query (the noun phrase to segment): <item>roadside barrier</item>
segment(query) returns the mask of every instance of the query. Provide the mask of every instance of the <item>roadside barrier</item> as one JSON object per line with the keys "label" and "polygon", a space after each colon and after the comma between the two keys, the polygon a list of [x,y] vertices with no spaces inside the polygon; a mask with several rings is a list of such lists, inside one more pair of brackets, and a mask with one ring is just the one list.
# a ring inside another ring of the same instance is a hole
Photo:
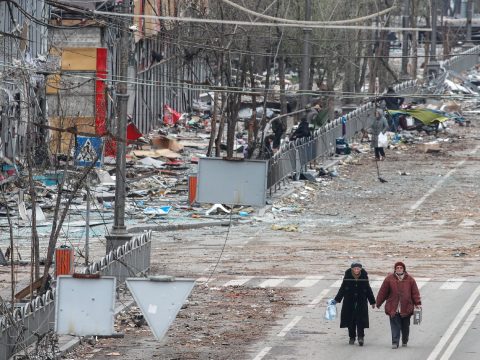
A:
{"label": "roadside barrier", "polygon": [[39,339],[54,327],[55,313],[55,292],[49,290],[44,294],[21,306],[16,308],[12,314],[9,309],[4,309],[0,324],[0,359],[8,359],[14,354],[22,350]]}
{"label": "roadside barrier", "polygon": [[[294,173],[298,174],[306,169],[310,163],[323,157],[332,156],[335,152],[336,138],[342,137],[342,121],[345,121],[345,138],[348,142],[359,132],[370,127],[374,117],[374,104],[367,103],[345,115],[336,119],[317,130],[308,138],[298,139],[294,142],[289,142],[283,145],[275,155],[269,160],[267,188],[273,193],[279,189]],[[396,85],[394,89],[397,94],[412,98],[414,94],[442,93],[444,81],[448,71],[462,72],[473,67],[479,63],[480,46],[476,46],[441,63],[441,73],[429,84],[422,84],[417,80],[409,80]]]}
{"label": "roadside barrier", "polygon": [[[0,317],[0,359],[8,359],[14,354],[20,352],[35,342],[40,340],[45,334],[54,329],[55,315],[55,290],[49,290],[44,294],[17,308],[11,314],[11,310],[4,308]],[[132,239],[122,246],[111,252],[99,261],[93,263],[82,272],[86,274],[94,274],[98,273],[104,276],[115,276],[117,280],[117,287],[122,285],[127,277],[136,277],[147,273],[150,269],[151,247],[151,240],[152,232],[148,231]]]}
{"label": "roadside barrier", "polygon": [[117,279],[117,287],[123,284],[127,277],[135,277],[147,273],[150,269],[151,247],[151,238],[152,232],[148,231],[134,238],[128,242],[114,250],[113,250],[99,261],[93,263],[88,267],[83,270],[85,274],[99,274],[103,276],[115,276]]}

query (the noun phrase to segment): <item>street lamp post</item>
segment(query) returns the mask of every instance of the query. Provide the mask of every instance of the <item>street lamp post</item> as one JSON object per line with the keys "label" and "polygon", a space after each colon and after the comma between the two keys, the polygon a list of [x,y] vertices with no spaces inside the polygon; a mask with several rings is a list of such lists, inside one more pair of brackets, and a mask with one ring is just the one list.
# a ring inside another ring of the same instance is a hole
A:
{"label": "street lamp post", "polygon": [[[304,38],[304,44],[302,64],[302,70],[301,77],[300,90],[302,91],[300,104],[300,108],[304,108],[308,104],[309,100],[309,95],[307,94],[310,74],[311,50],[311,41],[310,41],[312,30],[311,28],[303,28]],[[311,17],[311,0],[305,0],[305,21],[310,21]]]}
{"label": "street lamp post", "polygon": [[[127,122],[128,100],[129,96],[127,92],[128,61],[129,55],[129,25],[128,21],[124,19],[124,26],[120,28],[120,43],[118,49],[117,55],[120,62],[119,71],[119,77],[120,81],[117,84],[117,92],[116,96],[117,104],[116,141],[116,180],[115,195],[114,218],[114,224],[109,235],[107,235],[106,254],[127,242],[132,238],[128,233],[125,224],[125,208],[126,186],[125,178],[126,176],[126,128]],[[129,13],[129,1],[123,0],[121,7],[122,13]]]}

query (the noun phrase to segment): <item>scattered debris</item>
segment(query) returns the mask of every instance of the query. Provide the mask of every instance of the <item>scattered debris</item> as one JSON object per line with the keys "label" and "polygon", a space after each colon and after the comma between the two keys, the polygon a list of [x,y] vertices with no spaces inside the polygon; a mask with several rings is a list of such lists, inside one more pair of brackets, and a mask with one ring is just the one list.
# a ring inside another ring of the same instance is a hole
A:
{"label": "scattered debris", "polygon": [[298,225],[293,224],[289,225],[281,225],[273,224],[271,227],[272,230],[279,230],[289,232],[299,232]]}
{"label": "scattered debris", "polygon": [[221,204],[215,204],[208,210],[207,210],[205,214],[208,216],[209,215],[214,212],[218,213],[219,211],[220,210],[227,214],[230,214],[230,210],[228,210]]}
{"label": "scattered debris", "polygon": [[425,153],[437,153],[441,151],[440,144],[440,143],[436,141],[434,142],[429,142],[421,144],[418,145],[419,150]]}

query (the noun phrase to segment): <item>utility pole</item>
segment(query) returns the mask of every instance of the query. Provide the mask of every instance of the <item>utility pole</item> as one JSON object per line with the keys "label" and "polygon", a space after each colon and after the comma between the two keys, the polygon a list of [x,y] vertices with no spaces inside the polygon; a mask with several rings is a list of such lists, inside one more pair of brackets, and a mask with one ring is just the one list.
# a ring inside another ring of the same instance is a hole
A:
{"label": "utility pole", "polygon": [[[304,44],[302,64],[302,68],[300,88],[302,94],[300,104],[300,109],[304,109],[309,102],[309,96],[306,92],[308,91],[310,74],[311,52],[311,45],[310,41],[312,30],[311,28],[303,28],[304,38]],[[305,21],[311,21],[311,0],[305,0]]]}
{"label": "utility pole", "polygon": [[[127,89],[128,66],[129,54],[129,39],[130,33],[128,17],[124,17],[119,23],[120,41],[117,53],[117,61],[120,62],[116,95],[116,113],[117,117],[116,126],[116,185],[115,192],[114,223],[110,235],[106,236],[107,241],[106,250],[107,254],[130,240],[131,238],[126,229],[125,222],[125,208],[126,186],[125,178],[126,172],[126,133],[128,96]],[[130,13],[130,0],[123,0],[120,8],[121,12],[125,14]]]}
{"label": "utility pole", "polygon": [[[408,61],[409,61],[408,57],[409,51],[408,52],[409,38],[409,32],[403,29],[402,34],[402,54],[401,73],[400,78],[403,80],[409,80],[408,67]],[[402,21],[402,26],[404,29],[408,27],[409,23],[410,9],[410,0],[404,0],[403,6]]]}
{"label": "utility pole", "polygon": [[437,36],[437,0],[431,0],[431,39],[430,56],[429,63],[427,67],[427,74],[428,78],[436,77],[440,69],[440,66],[436,58]]}

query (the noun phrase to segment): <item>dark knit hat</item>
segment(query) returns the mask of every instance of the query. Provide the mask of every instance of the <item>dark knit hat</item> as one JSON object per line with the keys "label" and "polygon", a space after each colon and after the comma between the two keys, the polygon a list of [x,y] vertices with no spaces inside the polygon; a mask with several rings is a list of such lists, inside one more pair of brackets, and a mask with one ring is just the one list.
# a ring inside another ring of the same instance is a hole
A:
{"label": "dark knit hat", "polygon": [[362,264],[358,262],[354,262],[351,264],[351,268],[357,267],[362,268]]}
{"label": "dark knit hat", "polygon": [[397,266],[402,266],[404,270],[405,271],[406,271],[406,267],[404,263],[400,261],[399,261],[397,262],[396,262],[394,266],[394,270],[395,270]]}

